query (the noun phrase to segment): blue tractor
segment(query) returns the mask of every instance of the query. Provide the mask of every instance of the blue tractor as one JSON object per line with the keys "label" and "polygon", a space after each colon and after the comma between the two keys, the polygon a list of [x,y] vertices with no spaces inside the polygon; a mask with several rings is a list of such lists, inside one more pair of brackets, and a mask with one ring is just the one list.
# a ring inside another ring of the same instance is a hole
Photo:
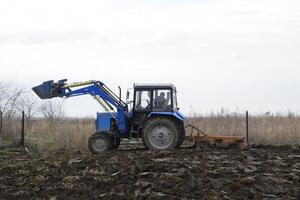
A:
{"label": "blue tractor", "polygon": [[99,81],[88,81],[68,84],[66,79],[56,82],[52,81],[47,81],[31,89],[42,99],[48,99],[56,97],[66,98],[88,94],[95,98],[105,110],[105,112],[97,113],[96,126],[96,130],[89,140],[89,148],[93,154],[99,154],[109,150],[118,149],[122,138],[141,138],[146,148],[154,150],[167,150],[176,148],[180,146],[185,139],[184,116],[178,110],[177,103],[176,88],[171,84],[134,84],[133,90],[127,90],[126,101],[121,100],[121,89],[119,86],[119,94],[118,96],[103,83]]}

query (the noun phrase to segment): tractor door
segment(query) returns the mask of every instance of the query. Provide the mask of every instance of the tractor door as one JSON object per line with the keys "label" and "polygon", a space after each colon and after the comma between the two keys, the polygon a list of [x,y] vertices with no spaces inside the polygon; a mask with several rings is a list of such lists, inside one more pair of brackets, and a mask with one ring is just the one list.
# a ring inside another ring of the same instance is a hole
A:
{"label": "tractor door", "polygon": [[134,100],[133,115],[133,122],[135,127],[138,127],[143,124],[152,109],[152,91],[147,89],[143,90],[139,89],[140,90],[135,90]]}

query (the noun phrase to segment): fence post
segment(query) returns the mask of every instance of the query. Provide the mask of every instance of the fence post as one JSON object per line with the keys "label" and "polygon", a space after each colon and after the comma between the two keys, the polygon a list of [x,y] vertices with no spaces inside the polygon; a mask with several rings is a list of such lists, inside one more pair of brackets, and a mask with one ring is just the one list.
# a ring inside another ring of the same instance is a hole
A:
{"label": "fence post", "polygon": [[25,141],[24,143],[25,137],[25,114],[23,110],[22,113],[22,121],[21,136],[21,146],[24,147],[25,145]]}
{"label": "fence post", "polygon": [[3,139],[2,134],[3,120],[3,113],[1,109],[0,110],[0,149],[3,145]]}
{"label": "fence post", "polygon": [[249,143],[249,118],[248,111],[246,111],[246,140],[247,146]]}
{"label": "fence post", "polygon": [[1,109],[0,112],[0,136],[2,134],[2,130],[3,118],[3,113]]}

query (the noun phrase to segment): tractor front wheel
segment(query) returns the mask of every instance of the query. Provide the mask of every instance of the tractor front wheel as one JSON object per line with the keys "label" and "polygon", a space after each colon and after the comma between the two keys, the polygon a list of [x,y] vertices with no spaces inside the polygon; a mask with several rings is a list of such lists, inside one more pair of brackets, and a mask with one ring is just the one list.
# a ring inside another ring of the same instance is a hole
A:
{"label": "tractor front wheel", "polygon": [[96,154],[100,154],[112,149],[114,144],[113,145],[113,140],[110,135],[109,135],[105,133],[101,133],[99,134],[95,134],[90,138],[89,139],[89,149],[92,153]]}
{"label": "tractor front wheel", "polygon": [[177,124],[176,124],[174,120],[168,118],[160,117],[157,117],[150,119],[145,123],[142,134],[142,139],[144,144],[148,149],[157,150],[166,150],[173,149],[178,145],[180,137],[180,131]]}

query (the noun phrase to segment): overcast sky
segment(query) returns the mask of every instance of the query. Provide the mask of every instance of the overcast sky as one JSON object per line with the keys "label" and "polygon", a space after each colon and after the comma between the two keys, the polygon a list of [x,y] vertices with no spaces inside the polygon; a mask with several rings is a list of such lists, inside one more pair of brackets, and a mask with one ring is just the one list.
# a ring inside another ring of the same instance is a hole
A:
{"label": "overcast sky", "polygon": [[[68,78],[71,82],[94,79],[102,81],[116,91],[119,84],[124,90],[136,83],[170,82],[176,85],[179,92],[179,103],[181,110],[187,114],[191,111],[205,113],[213,109],[218,111],[222,107],[235,111],[238,107],[241,112],[248,108],[251,112],[280,111],[300,111],[300,0],[251,0],[247,1],[231,0],[181,0],[125,0],[106,1],[92,0],[51,0],[46,1],[40,0],[0,0],[0,81],[10,81],[29,88],[46,80]],[[99,107],[91,97],[79,97],[65,101],[67,115],[77,116],[93,115]]]}

